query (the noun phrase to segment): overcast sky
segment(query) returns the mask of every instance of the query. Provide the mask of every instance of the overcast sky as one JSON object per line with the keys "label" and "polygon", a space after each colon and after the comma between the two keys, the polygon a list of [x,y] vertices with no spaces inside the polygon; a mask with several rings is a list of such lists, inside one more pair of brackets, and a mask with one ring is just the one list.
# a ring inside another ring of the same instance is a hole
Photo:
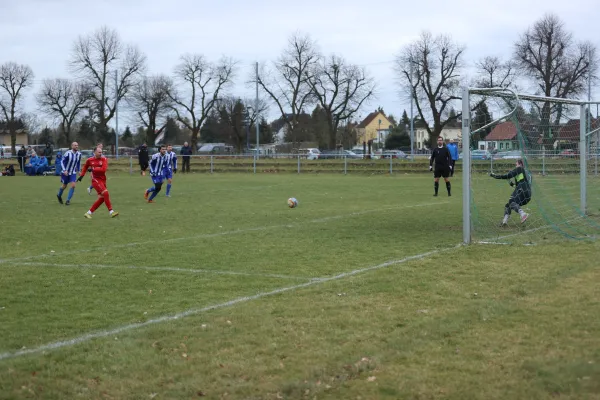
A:
{"label": "overcast sky", "polygon": [[[451,35],[457,42],[466,46],[465,60],[468,66],[485,55],[510,56],[515,38],[547,12],[557,13],[577,40],[590,40],[600,46],[600,14],[598,0],[514,0],[492,1],[470,0],[425,0],[408,2],[385,0],[370,3],[363,0],[246,1],[166,0],[0,0],[2,31],[0,38],[0,63],[11,61],[29,65],[35,73],[35,86],[27,94],[26,111],[32,112],[36,109],[32,98],[45,78],[70,77],[67,62],[73,43],[79,35],[90,33],[102,25],[116,29],[124,42],[138,45],[148,58],[148,74],[171,73],[183,53],[200,53],[214,61],[224,54],[239,60],[238,83],[232,93],[238,96],[253,96],[253,92],[244,85],[255,62],[266,63],[276,58],[284,47],[289,36],[296,31],[311,34],[324,54],[335,53],[354,63],[365,66],[378,83],[378,97],[360,113],[363,117],[380,105],[389,113],[399,116],[409,105],[398,93],[392,61],[401,48],[415,39],[423,30]],[[121,116],[120,129],[127,124],[135,125],[129,117]],[[269,115],[277,115],[274,108]]]}

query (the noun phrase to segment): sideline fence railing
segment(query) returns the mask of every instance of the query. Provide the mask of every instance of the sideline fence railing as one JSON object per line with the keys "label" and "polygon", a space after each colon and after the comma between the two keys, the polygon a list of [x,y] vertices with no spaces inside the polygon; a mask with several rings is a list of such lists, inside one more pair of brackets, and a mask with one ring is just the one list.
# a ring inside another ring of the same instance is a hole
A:
{"label": "sideline fence railing", "polygon": [[[256,157],[252,155],[189,155],[189,172],[194,173],[206,173],[210,174],[234,172],[241,173],[289,173],[302,174],[306,173],[367,174],[402,174],[429,173],[429,155],[415,155],[414,160],[407,158],[386,158],[368,159],[340,156],[323,159],[308,159],[304,156],[295,154],[278,154],[274,155]],[[578,173],[580,166],[578,152],[558,153],[535,151],[526,155],[531,173],[543,175]],[[510,170],[519,156],[514,154],[506,156],[493,155],[484,159],[472,158],[473,173],[486,173]],[[110,161],[109,167],[112,172],[139,174],[140,170],[137,156],[107,156]],[[588,170],[591,176],[598,176],[600,154],[596,152],[592,154],[588,153]],[[0,168],[12,163],[18,171],[18,162],[16,157],[0,158]],[[178,154],[178,173],[184,173],[184,157]],[[462,158],[456,162],[455,172],[462,171]],[[57,162],[54,157],[52,163]]]}

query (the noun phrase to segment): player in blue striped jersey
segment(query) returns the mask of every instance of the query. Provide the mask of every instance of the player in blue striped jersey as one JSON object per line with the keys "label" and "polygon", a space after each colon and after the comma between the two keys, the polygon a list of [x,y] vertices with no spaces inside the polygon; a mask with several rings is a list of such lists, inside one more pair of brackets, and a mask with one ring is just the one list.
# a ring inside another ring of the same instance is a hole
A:
{"label": "player in blue striped jersey", "polygon": [[158,153],[156,153],[151,157],[150,164],[150,174],[152,181],[154,185],[152,188],[146,190],[144,196],[148,203],[152,203],[153,200],[160,191],[165,177],[164,172],[166,164],[165,154],[166,150],[166,145],[161,145]]}
{"label": "player in blue striped jersey", "polygon": [[170,197],[170,190],[171,190],[173,174],[177,172],[177,158],[176,154],[173,150],[172,145],[168,144],[165,155],[166,164],[165,167],[164,175],[167,181],[166,197]]}
{"label": "player in blue striped jersey", "polygon": [[66,205],[69,205],[75,190],[77,175],[80,169],[81,159],[81,154],[79,151],[77,142],[72,142],[70,150],[66,151],[62,158],[61,163],[62,170],[61,177],[61,182],[62,184],[57,194],[57,197],[60,204],[63,204],[62,194],[69,183],[71,186],[66,203]]}

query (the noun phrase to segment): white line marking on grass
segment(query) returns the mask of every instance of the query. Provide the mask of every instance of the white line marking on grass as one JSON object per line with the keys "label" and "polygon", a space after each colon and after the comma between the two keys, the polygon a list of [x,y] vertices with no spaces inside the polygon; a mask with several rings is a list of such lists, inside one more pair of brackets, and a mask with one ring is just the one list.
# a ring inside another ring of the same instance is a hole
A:
{"label": "white line marking on grass", "polygon": [[397,260],[392,260],[376,265],[338,274],[333,276],[317,279],[297,285],[279,288],[267,292],[263,292],[250,296],[241,297],[222,303],[200,308],[191,309],[175,314],[167,315],[139,323],[130,324],[112,329],[89,333],[84,335],[67,340],[54,342],[30,349],[24,349],[13,352],[0,353],[0,361],[23,356],[75,345],[94,339],[112,336],[127,331],[182,318],[218,309],[224,308],[262,298],[274,295],[292,291],[323,283],[342,279],[359,274],[392,266],[410,261],[423,259],[423,258],[462,247],[462,244],[457,246],[434,250]]}
{"label": "white line marking on grass", "polygon": [[277,225],[248,228],[214,233],[210,233],[174,238],[117,244],[108,246],[62,252],[56,252],[24,257],[5,259],[0,259],[0,264],[9,262],[29,260],[39,258],[52,257],[62,255],[70,255],[112,249],[123,248],[160,243],[171,243],[181,241],[196,239],[205,239],[236,234],[242,234],[251,232],[282,228],[289,228],[312,223],[317,223],[373,213],[394,209],[401,209],[423,207],[434,205],[448,204],[446,200],[445,202],[436,202],[402,206],[385,208],[372,209],[346,214],[321,218],[300,222]]}
{"label": "white line marking on grass", "polygon": [[248,276],[253,276],[267,278],[291,279],[308,281],[316,278],[275,274],[263,273],[257,272],[257,273],[222,270],[198,269],[193,269],[173,267],[158,267],[144,266],[122,265],[90,264],[69,264],[55,263],[33,262],[16,262],[7,264],[28,266],[37,267],[49,267],[72,268],[98,268],[127,269],[151,271],[164,271],[183,272],[199,274],[231,275]]}

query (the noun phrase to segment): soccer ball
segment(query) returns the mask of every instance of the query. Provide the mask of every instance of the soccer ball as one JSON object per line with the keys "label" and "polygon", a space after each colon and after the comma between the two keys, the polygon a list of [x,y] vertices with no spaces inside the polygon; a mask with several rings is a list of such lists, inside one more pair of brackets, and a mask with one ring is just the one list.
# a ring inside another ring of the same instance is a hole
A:
{"label": "soccer ball", "polygon": [[287,203],[290,208],[294,208],[298,206],[298,202],[297,199],[292,197],[287,200]]}

